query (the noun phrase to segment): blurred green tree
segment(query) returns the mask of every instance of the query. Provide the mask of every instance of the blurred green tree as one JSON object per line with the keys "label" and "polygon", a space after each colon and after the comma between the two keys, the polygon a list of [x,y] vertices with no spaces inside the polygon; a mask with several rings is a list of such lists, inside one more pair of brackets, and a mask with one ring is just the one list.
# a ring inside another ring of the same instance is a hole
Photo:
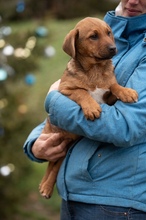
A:
{"label": "blurred green tree", "polygon": [[33,30],[31,34],[31,32],[26,30],[23,34],[21,32],[17,33],[12,33],[7,36],[3,34],[7,31],[4,29],[8,28],[1,25],[0,30],[0,199],[0,213],[1,219],[10,219],[11,214],[15,211],[16,205],[21,202],[23,197],[25,197],[30,189],[24,188],[24,184],[28,179],[33,171],[29,163],[27,157],[23,153],[22,146],[28,134],[28,127],[32,129],[35,125],[35,121],[30,119],[33,113],[31,111],[27,111],[27,106],[26,101],[29,94],[29,86],[33,85],[35,81],[35,70],[39,67],[37,62],[39,57],[43,52],[43,48],[37,44],[37,39],[35,36]]}
{"label": "blurred green tree", "polygon": [[104,0],[100,1],[94,0],[69,0],[71,1],[65,0],[44,0],[40,1],[32,0],[8,0],[6,1],[0,0],[0,14],[3,18],[8,19],[14,20],[19,19],[29,19],[33,17],[38,18],[42,18],[47,16],[51,14],[58,18],[64,19],[71,18],[87,16],[97,14],[98,10],[100,12],[105,12],[109,10],[113,10],[116,6],[120,0]]}
{"label": "blurred green tree", "polygon": [[53,0],[52,3],[52,7],[54,10],[56,17],[63,19],[78,17],[88,16],[92,16],[97,13],[100,12],[104,13],[109,10],[113,10],[117,5],[118,4],[117,1],[111,0],[104,0],[100,1],[94,0],[79,0],[81,1],[75,0],[69,0],[71,1],[65,0]]}

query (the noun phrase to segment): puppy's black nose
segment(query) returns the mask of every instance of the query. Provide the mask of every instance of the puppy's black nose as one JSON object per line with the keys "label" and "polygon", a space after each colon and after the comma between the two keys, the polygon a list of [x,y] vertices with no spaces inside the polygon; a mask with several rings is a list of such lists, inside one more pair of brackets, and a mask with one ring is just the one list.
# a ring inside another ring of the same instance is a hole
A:
{"label": "puppy's black nose", "polygon": [[116,46],[110,45],[109,48],[110,53],[113,55],[117,54],[116,53]]}

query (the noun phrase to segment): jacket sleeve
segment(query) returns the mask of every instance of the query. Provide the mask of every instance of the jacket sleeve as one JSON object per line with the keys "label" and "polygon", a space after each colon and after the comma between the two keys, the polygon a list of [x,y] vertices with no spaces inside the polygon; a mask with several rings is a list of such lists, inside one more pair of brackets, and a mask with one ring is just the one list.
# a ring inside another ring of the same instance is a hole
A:
{"label": "jacket sleeve", "polygon": [[42,163],[40,162],[45,162],[46,160],[39,159],[34,156],[31,150],[33,145],[36,140],[40,135],[44,127],[45,123],[45,121],[42,123],[32,130],[32,131],[29,135],[27,139],[24,144],[23,148],[24,152],[32,161],[38,162]]}
{"label": "jacket sleeve", "polygon": [[93,121],[86,120],[80,107],[74,102],[56,91],[52,91],[46,98],[45,106],[46,110],[50,115],[50,119],[53,124],[64,129],[82,136],[84,136],[97,141],[104,142],[112,143],[116,146],[123,147],[127,147],[142,143],[146,141],[146,131],[145,127],[146,123],[146,60],[144,59],[141,63],[135,70],[131,77],[130,77],[126,86],[127,87],[135,89],[138,93],[139,97],[137,103],[124,103],[118,100],[113,106],[109,106],[106,104],[101,104],[102,112],[100,118]]}

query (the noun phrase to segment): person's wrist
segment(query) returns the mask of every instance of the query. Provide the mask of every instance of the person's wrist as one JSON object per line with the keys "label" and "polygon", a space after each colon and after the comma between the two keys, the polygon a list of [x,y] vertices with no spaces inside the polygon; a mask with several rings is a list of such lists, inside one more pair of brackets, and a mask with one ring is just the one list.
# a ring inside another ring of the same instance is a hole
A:
{"label": "person's wrist", "polygon": [[35,142],[36,140],[35,141],[28,145],[27,148],[27,153],[31,159],[32,160],[38,162],[44,162],[48,160],[42,159],[41,159],[35,156],[33,150],[32,150]]}

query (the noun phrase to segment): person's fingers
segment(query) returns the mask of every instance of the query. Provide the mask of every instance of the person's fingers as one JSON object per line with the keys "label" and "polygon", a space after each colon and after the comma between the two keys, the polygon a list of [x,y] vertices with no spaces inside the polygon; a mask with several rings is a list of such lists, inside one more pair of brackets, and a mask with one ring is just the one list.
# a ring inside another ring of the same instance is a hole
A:
{"label": "person's fingers", "polygon": [[55,161],[59,159],[60,157],[64,157],[66,154],[68,147],[68,146],[71,141],[72,140],[68,139],[63,140],[62,135],[58,133],[51,133],[47,134],[41,134],[40,136],[35,142],[32,148],[32,152],[36,158],[43,159],[50,161]]}
{"label": "person's fingers", "polygon": [[54,155],[51,156],[53,157],[49,157],[48,161],[53,162],[55,162],[61,158],[62,158],[66,156],[66,152],[64,152]]}
{"label": "person's fingers", "polygon": [[50,161],[55,161],[62,157],[64,157],[66,154],[68,149],[68,145],[70,142],[70,140],[68,139],[63,141],[59,144],[59,145],[52,148],[49,148],[47,152],[46,150],[46,158]]}

